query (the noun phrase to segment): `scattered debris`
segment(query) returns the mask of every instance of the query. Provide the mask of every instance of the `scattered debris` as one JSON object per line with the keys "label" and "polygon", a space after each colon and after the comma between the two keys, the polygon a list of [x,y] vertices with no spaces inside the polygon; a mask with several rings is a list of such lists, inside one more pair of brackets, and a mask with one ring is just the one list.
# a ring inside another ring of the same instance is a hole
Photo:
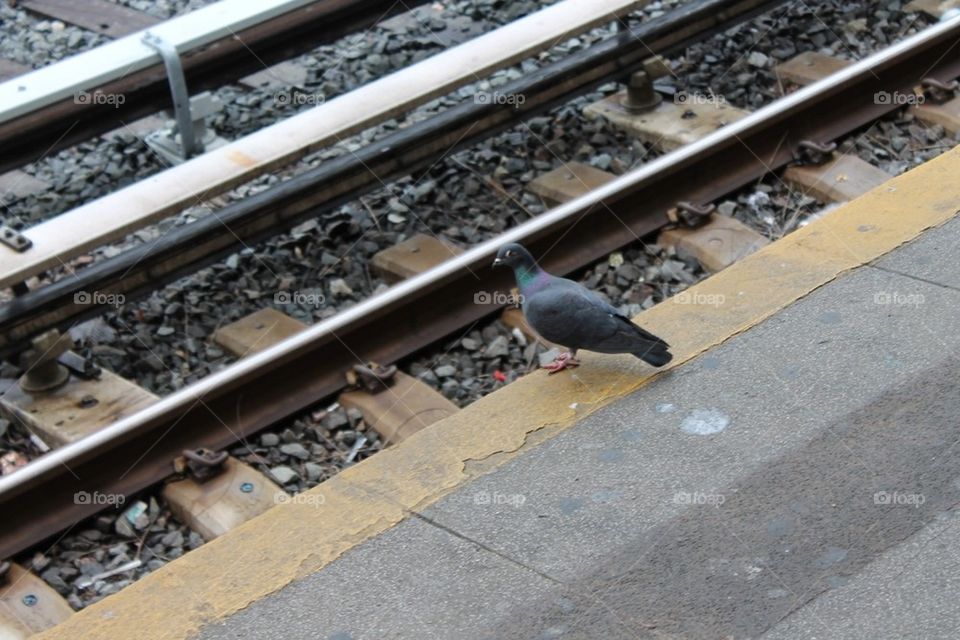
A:
{"label": "scattered debris", "polygon": [[28,462],[28,458],[20,452],[14,451],[10,451],[0,456],[0,475],[8,475],[21,467],[25,466]]}

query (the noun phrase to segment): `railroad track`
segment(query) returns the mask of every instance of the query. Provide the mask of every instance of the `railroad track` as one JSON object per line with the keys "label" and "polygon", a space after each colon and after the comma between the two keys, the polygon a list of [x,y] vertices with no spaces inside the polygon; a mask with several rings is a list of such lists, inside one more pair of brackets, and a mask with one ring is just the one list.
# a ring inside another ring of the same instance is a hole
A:
{"label": "railroad track", "polygon": [[[899,106],[874,99],[879,92],[910,94],[925,78],[946,82],[960,76],[959,56],[951,55],[960,40],[960,23],[954,20],[932,28],[795,93],[476,247],[259,353],[249,357],[83,439],[59,448],[0,480],[0,505],[10,525],[0,535],[0,557],[7,557],[93,513],[103,505],[76,504],[75,494],[95,488],[105,494],[130,495],[169,476],[182,450],[202,447],[217,450],[310,406],[345,386],[344,375],[358,360],[393,363],[492,312],[473,302],[476,289],[507,290],[507,281],[487,269],[497,248],[504,242],[521,241],[546,256],[545,267],[566,274],[666,225],[680,201],[707,204],[793,161],[805,142],[827,143],[860,128]],[[530,96],[522,108],[465,104],[219,212],[218,219],[188,225],[149,250],[132,251],[79,272],[77,280],[65,280],[18,297],[0,311],[4,354],[19,352],[38,331],[69,324],[83,315],[70,301],[79,290],[113,291],[136,295],[230,251],[237,240],[217,238],[220,223],[225,222],[247,243],[321,213],[370,187],[366,174],[395,175],[428,166],[454,142],[465,143],[564,101],[582,91],[641,68],[652,53],[668,54],[776,3],[711,1],[688,3],[681,11],[636,27],[630,36],[611,41],[501,88],[503,93]],[[142,461],[118,480],[115,461]],[[590,241],[571,231],[590,225]],[[648,48],[637,53],[636,40]]]}
{"label": "railroad track", "polygon": [[[91,138],[172,106],[167,74],[160,56],[142,44],[136,31],[112,43],[109,48],[81,54],[64,65],[54,65],[34,74],[17,76],[0,88],[4,108],[0,110],[0,134],[5,150],[0,165],[0,172],[30,163],[50,153]],[[397,3],[384,0],[327,0],[322,3],[302,0],[279,0],[254,4],[240,3],[216,13],[208,8],[175,19],[156,29],[168,34],[182,56],[183,71],[191,91],[195,93],[216,88],[275,63],[283,61],[423,4],[425,0]],[[88,24],[112,23],[117,8],[109,3],[96,4],[87,11],[80,12]],[[39,4],[54,18],[60,13],[67,22],[80,16],[54,2],[26,2],[27,9]],[[77,91],[125,96],[121,104],[74,100]],[[132,26],[142,27],[145,15]]]}
{"label": "railroad track", "polygon": [[[0,355],[23,349],[29,337],[46,328],[66,328],[78,320],[100,313],[105,305],[75,304],[75,295],[83,291],[102,291],[134,297],[193,270],[210,261],[325,212],[382,184],[382,180],[428,168],[452,150],[493,134],[601,84],[620,78],[642,67],[652,54],[666,55],[778,3],[767,0],[710,0],[689,3],[682,10],[645,23],[629,32],[499,89],[505,95],[523,95],[527,98],[522,105],[468,102],[303,174],[271,190],[223,208],[215,215],[167,235],[158,243],[128,251],[44,288],[27,293],[0,310]],[[80,253],[89,243],[71,246],[54,245],[55,258],[25,262],[13,273],[0,273],[0,282],[26,278],[42,271],[52,260],[61,261]],[[47,224],[55,234],[57,219]],[[223,235],[224,224],[233,231]],[[79,211],[68,214],[83,219]]]}

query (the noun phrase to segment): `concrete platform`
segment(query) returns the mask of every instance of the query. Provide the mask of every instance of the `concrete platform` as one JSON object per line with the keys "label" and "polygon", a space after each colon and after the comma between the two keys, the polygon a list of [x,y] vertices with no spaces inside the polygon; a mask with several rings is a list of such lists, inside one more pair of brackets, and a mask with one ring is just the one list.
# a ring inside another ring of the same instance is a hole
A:
{"label": "concrete platform", "polygon": [[960,521],[954,506],[960,502],[960,331],[960,268],[954,258],[960,245],[960,153],[955,149],[772,244],[639,317],[637,321],[674,344],[675,363],[658,373],[632,358],[584,354],[582,367],[556,376],[531,374],[308,492],[313,499],[277,507],[84,611],[42,638],[360,639],[629,638],[953,638],[960,627]]}

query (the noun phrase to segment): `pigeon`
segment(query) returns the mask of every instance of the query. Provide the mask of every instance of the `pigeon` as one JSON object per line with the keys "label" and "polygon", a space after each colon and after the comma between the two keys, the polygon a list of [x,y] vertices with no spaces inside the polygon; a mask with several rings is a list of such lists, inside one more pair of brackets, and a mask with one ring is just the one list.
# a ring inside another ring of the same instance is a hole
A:
{"label": "pigeon", "polygon": [[576,359],[577,350],[582,349],[604,353],[629,353],[655,367],[662,367],[672,360],[667,342],[634,324],[631,320],[591,291],[574,281],[554,276],[542,270],[527,250],[521,244],[509,243],[500,248],[492,266],[507,266],[512,268],[521,294],[521,307],[529,325],[545,339],[565,347],[570,352],[560,354],[546,369],[552,374],[581,363]]}

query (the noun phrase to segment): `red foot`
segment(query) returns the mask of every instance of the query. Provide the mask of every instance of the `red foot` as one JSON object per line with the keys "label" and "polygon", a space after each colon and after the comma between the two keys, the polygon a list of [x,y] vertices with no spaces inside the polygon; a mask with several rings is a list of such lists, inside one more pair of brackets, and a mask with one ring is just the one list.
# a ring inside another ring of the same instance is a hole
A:
{"label": "red foot", "polygon": [[552,375],[567,368],[572,368],[580,365],[580,361],[575,358],[570,352],[565,352],[558,355],[552,363],[543,367],[545,369]]}

